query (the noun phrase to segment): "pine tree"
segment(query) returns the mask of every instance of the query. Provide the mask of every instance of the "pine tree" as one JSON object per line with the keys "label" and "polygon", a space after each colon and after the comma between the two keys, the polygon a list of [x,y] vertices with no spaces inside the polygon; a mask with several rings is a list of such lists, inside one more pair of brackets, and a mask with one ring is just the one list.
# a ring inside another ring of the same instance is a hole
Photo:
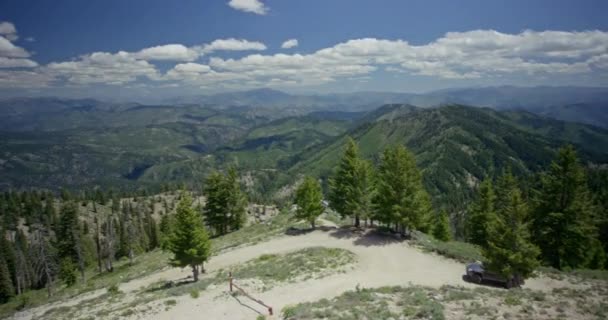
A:
{"label": "pine tree", "polygon": [[[121,207],[121,213],[119,216],[119,220],[116,226],[118,231],[118,249],[116,254],[118,258],[123,257],[127,257],[129,254],[131,246],[129,242],[128,231],[128,226],[130,218],[129,210],[129,206],[123,203]],[[111,228],[108,227],[107,231],[109,231]]]}
{"label": "pine tree", "polygon": [[121,209],[121,203],[117,196],[116,196],[112,198],[111,205],[111,212],[114,213],[118,213]]}
{"label": "pine tree", "polygon": [[136,247],[138,253],[149,250],[150,244],[149,234],[146,222],[147,222],[146,213],[148,207],[143,201],[138,204],[136,210],[135,209],[133,220],[135,224],[136,228],[136,235],[137,243],[140,244]]}
{"label": "pine tree", "polygon": [[296,191],[295,203],[297,207],[295,215],[297,219],[303,219],[310,223],[312,228],[314,229],[316,219],[324,212],[324,208],[322,204],[323,197],[321,187],[318,181],[311,177],[306,177]]}
{"label": "pine tree", "polygon": [[204,210],[205,221],[209,227],[215,230],[215,234],[225,234],[227,231],[227,221],[228,215],[226,211],[227,195],[225,191],[225,185],[223,182],[224,179],[221,173],[214,171],[208,176],[206,180],[204,192],[206,199]]}
{"label": "pine tree", "polygon": [[57,242],[58,256],[62,259],[69,258],[73,263],[77,265],[83,282],[85,281],[85,257],[80,226],[78,219],[78,211],[76,204],[72,202],[68,202],[62,207],[60,220],[57,232]]}
{"label": "pine tree", "polygon": [[593,257],[589,249],[593,248],[597,231],[593,223],[593,204],[588,191],[586,176],[577,158],[575,150],[572,146],[567,146],[560,149],[556,158],[551,164],[549,170],[540,177],[541,187],[538,193],[533,228],[534,239],[541,250],[543,260],[553,267],[558,269],[583,267],[587,265]]}
{"label": "pine tree", "polygon": [[159,230],[162,236],[163,236],[167,235],[171,233],[172,225],[172,216],[167,214],[161,217],[161,220],[159,226]]}
{"label": "pine tree", "polygon": [[47,195],[46,201],[44,209],[45,213],[44,214],[46,221],[43,221],[44,224],[50,225],[54,225],[56,222],[57,217],[56,216],[56,211],[54,205],[54,200],[51,194]]}
{"label": "pine tree", "polygon": [[491,179],[486,179],[480,184],[476,201],[472,204],[467,217],[466,224],[466,230],[467,240],[472,243],[483,247],[487,247],[488,239],[489,223],[494,219],[495,211],[494,212],[495,196]]}
{"label": "pine tree", "polygon": [[65,202],[70,201],[72,197],[71,193],[66,189],[62,188],[60,191],[60,196],[62,201],[63,200]]}
{"label": "pine tree", "polygon": [[226,192],[226,210],[229,218],[228,224],[231,230],[232,231],[240,229],[244,224],[246,220],[246,206],[247,202],[245,194],[241,190],[238,174],[235,167],[231,166],[224,180],[224,192]]}
{"label": "pine tree", "polygon": [[231,166],[225,176],[217,171],[212,172],[208,177],[205,184],[204,193],[207,199],[203,211],[207,225],[214,230],[216,234],[225,234],[230,231],[238,230],[244,225],[246,218],[246,210],[247,200],[245,195],[241,189],[237,171],[235,167]]}
{"label": "pine tree", "polygon": [[6,264],[8,273],[8,277],[12,284],[16,281],[17,268],[17,259],[15,250],[15,246],[13,242],[7,239],[7,233],[3,230],[0,229],[0,255]]}
{"label": "pine tree", "polygon": [[198,281],[199,265],[204,273],[203,263],[209,260],[211,244],[206,231],[201,217],[192,207],[192,200],[188,194],[183,193],[182,198],[179,203],[175,217],[175,222],[173,230],[166,244],[165,249],[173,253],[174,257],[170,260],[170,264],[182,268],[188,266],[192,267],[194,281]]}
{"label": "pine tree", "polygon": [[503,196],[510,192],[514,189],[519,187],[516,179],[512,172],[511,168],[507,166],[503,171],[501,175],[497,178],[495,192],[496,195],[494,204],[495,212],[503,212],[506,207],[510,206],[510,198]]}
{"label": "pine tree", "polygon": [[155,248],[159,247],[160,242],[159,239],[158,230],[156,222],[150,213],[149,215],[148,213],[147,220],[147,224],[149,243],[149,250],[155,249]]}
{"label": "pine tree", "polygon": [[60,220],[56,232],[58,254],[62,259],[68,257],[74,261],[78,260],[78,254],[76,251],[76,239],[74,230],[78,230],[78,219],[76,206],[72,201],[64,204],[61,210]]}
{"label": "pine tree", "polygon": [[15,292],[8,267],[4,256],[0,255],[0,303],[4,303],[8,301],[12,297],[13,297]]}
{"label": "pine tree", "polygon": [[59,271],[59,277],[64,283],[67,287],[71,287],[76,283],[77,279],[77,271],[76,267],[70,258],[65,257],[61,261]]}
{"label": "pine tree", "polygon": [[[598,250],[597,254],[606,256],[608,253],[608,169],[604,168],[597,168],[590,171],[589,180],[589,184],[590,190],[593,196],[597,214],[595,218],[595,224],[598,230],[598,242],[602,247],[603,253]],[[608,269],[608,261],[604,260],[604,267]],[[599,263],[595,264],[599,266]]]}
{"label": "pine tree", "polygon": [[443,209],[440,213],[435,215],[435,221],[432,230],[433,236],[437,239],[443,241],[448,241],[452,239],[450,228],[449,217],[446,211]]}
{"label": "pine tree", "polygon": [[352,196],[347,202],[347,208],[348,206],[355,217],[355,227],[358,227],[360,223],[359,220],[362,219],[366,220],[371,217],[375,209],[374,204],[374,200],[376,196],[376,183],[374,169],[371,163],[365,160],[359,160],[354,175],[357,182],[356,186],[352,190],[351,194]]}
{"label": "pine tree", "polygon": [[402,228],[407,229],[416,229],[424,231],[428,229],[430,214],[432,210],[429,196],[423,188],[421,175],[416,166],[414,156],[402,146],[398,146],[394,148],[389,148],[385,150],[378,172],[378,188],[376,200],[377,209],[376,214],[377,220],[387,224],[394,224],[398,229]]}
{"label": "pine tree", "polygon": [[2,222],[6,230],[15,230],[17,226],[18,222],[18,218],[20,215],[20,206],[15,199],[13,192],[8,192],[4,194],[6,198],[4,202],[4,210],[2,218]]}
{"label": "pine tree", "polygon": [[331,207],[343,217],[352,216],[355,218],[355,226],[360,227],[360,215],[361,211],[358,205],[358,201],[357,197],[360,193],[361,189],[357,174],[365,174],[364,170],[364,166],[360,165],[360,158],[357,144],[350,136],[347,140],[343,156],[332,179],[329,180],[330,191],[328,197]]}
{"label": "pine tree", "polygon": [[[511,185],[510,189],[503,190],[505,193],[500,193],[498,197],[503,205],[497,212],[495,219],[489,223],[488,243],[487,247],[483,248],[483,255],[487,261],[483,262],[487,269],[498,273],[508,279],[514,279],[507,284],[520,286],[524,279],[530,276],[539,264],[537,258],[541,251],[531,242],[529,228],[526,222],[528,219],[528,209],[519,189],[515,186]],[[509,176],[504,179],[510,179]]]}

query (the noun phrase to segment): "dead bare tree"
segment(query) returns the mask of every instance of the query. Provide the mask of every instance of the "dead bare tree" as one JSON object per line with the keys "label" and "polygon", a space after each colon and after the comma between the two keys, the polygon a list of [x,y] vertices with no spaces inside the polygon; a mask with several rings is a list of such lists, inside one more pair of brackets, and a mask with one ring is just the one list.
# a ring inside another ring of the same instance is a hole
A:
{"label": "dead bare tree", "polygon": [[31,284],[31,268],[25,252],[23,251],[22,247],[18,244],[15,249],[15,263],[16,267],[15,269],[16,289],[18,295],[22,294]]}
{"label": "dead bare tree", "polygon": [[136,230],[134,225],[133,224],[133,218],[129,217],[127,221],[127,228],[128,250],[129,264],[131,265],[133,264],[134,252],[134,241],[136,241]]}
{"label": "dead bare tree", "polygon": [[34,269],[34,273],[39,283],[44,283],[47,288],[48,297],[52,297],[52,287],[57,270],[56,254],[54,249],[51,244],[50,237],[50,232],[41,225],[34,225],[33,228],[31,247],[32,262]]}
{"label": "dead bare tree", "polygon": [[100,226],[100,222],[98,218],[94,216],[95,228],[96,226],[95,235],[95,241],[97,256],[97,260],[99,273],[102,273],[102,251],[101,244],[100,231],[101,227]]}
{"label": "dead bare tree", "polygon": [[81,278],[83,283],[86,283],[85,274],[85,265],[84,256],[82,248],[80,230],[77,228],[73,230],[75,242],[74,243],[74,248],[77,254],[78,263],[78,267],[81,274]]}
{"label": "dead bare tree", "polygon": [[115,256],[115,233],[114,220],[113,216],[108,216],[106,223],[104,224],[103,233],[103,238],[101,242],[101,254],[104,260],[105,268],[107,272],[113,272],[113,263]]}

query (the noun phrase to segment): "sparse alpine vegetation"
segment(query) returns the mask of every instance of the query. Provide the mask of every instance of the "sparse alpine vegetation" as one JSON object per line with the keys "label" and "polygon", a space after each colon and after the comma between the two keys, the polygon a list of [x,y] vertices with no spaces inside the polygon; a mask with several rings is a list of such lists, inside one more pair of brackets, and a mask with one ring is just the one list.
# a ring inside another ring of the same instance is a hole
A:
{"label": "sparse alpine vegetation", "polygon": [[262,290],[266,290],[280,282],[294,282],[322,278],[335,273],[343,273],[350,269],[357,260],[356,255],[349,251],[337,248],[312,247],[284,254],[265,254],[257,258],[231,269],[234,279],[256,279],[262,281]]}
{"label": "sparse alpine vegetation", "polygon": [[552,319],[559,318],[582,319],[604,319],[608,314],[608,306],[606,302],[608,291],[598,286],[587,290],[565,289],[557,289],[549,293],[530,290],[498,290],[490,288],[478,288],[472,289],[460,287],[444,286],[437,289],[417,286],[407,287],[357,288],[334,298],[284,307],[282,312],[283,319],[389,319],[431,319],[435,320],[452,319],[489,319],[493,318],[516,319]]}

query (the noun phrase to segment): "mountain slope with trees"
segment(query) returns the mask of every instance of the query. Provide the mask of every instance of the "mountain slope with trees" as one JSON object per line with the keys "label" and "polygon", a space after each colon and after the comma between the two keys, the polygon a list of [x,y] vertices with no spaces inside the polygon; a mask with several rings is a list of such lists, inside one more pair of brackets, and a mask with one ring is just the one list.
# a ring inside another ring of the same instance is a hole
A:
{"label": "mountain slope with trees", "polygon": [[[510,167],[515,175],[525,176],[537,171],[549,163],[561,145],[571,142],[580,152],[584,163],[602,164],[608,161],[608,149],[597,148],[598,144],[603,145],[608,144],[608,131],[585,125],[572,125],[536,116],[534,126],[513,118],[516,111],[506,116],[493,110],[454,105],[431,109],[420,109],[407,105],[387,105],[373,112],[357,127],[347,133],[359,143],[361,156],[376,163],[380,160],[378,156],[387,146],[404,145],[415,154],[417,164],[422,170],[425,184],[436,204],[460,207],[472,196],[472,191],[486,176],[494,176],[506,167]],[[342,136],[334,141],[303,152],[284,164],[289,167],[289,172],[312,174],[326,179],[338,163],[346,137]],[[592,136],[595,143],[590,144],[585,140],[586,136]],[[570,130],[563,132],[558,129],[568,125]]]}

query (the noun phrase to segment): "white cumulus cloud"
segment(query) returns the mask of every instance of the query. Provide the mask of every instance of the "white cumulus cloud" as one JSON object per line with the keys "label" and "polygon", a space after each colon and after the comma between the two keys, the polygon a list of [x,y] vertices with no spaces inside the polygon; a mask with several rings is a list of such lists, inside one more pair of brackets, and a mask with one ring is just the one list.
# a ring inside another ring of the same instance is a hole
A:
{"label": "white cumulus cloud", "polygon": [[290,39],[282,43],[281,48],[285,49],[294,48],[292,47],[297,47],[299,44],[297,39]]}
{"label": "white cumulus cloud", "polygon": [[13,23],[5,21],[6,22],[0,22],[0,35],[4,36],[7,40],[14,41],[18,39],[17,32],[15,27]]}
{"label": "white cumulus cloud", "polygon": [[253,13],[260,15],[264,15],[270,10],[259,0],[230,0],[228,3],[229,6],[237,10]]}
{"label": "white cumulus cloud", "polygon": [[[18,38],[15,26],[9,22],[0,22],[0,68],[32,68],[38,65],[35,61],[28,59],[31,55],[28,51],[21,47],[15,45],[13,42]],[[14,77],[14,73],[2,73],[5,75]]]}
{"label": "white cumulus cloud", "polygon": [[196,50],[187,47],[181,44],[170,44],[166,45],[162,45],[143,49],[133,54],[134,58],[145,60],[159,60],[182,61],[191,61],[196,60],[199,56]]}
{"label": "white cumulus cloud", "polygon": [[[474,30],[465,32],[450,32],[429,42],[413,45],[405,39],[385,39],[371,38],[353,39],[308,53],[291,53],[263,54],[267,47],[261,42],[230,38],[217,40],[198,46],[172,44],[146,48],[136,52],[121,51],[117,53],[97,52],[84,55],[73,60],[51,63],[45,66],[37,66],[36,62],[29,60],[30,53],[0,35],[0,68],[31,68],[30,72],[5,71],[0,73],[0,86],[15,86],[20,81],[30,81],[35,85],[63,83],[82,85],[102,83],[137,85],[143,79],[164,87],[177,83],[213,89],[225,89],[267,86],[314,86],[338,81],[367,80],[375,78],[375,72],[393,73],[397,76],[421,76],[439,79],[476,79],[480,82],[490,79],[506,78],[531,79],[565,79],[572,83],[581,77],[602,79],[608,70],[608,32],[594,30],[574,32],[558,31],[525,31],[515,34],[503,33],[493,30]],[[176,61],[175,65],[163,74],[154,63],[155,60]],[[248,51],[258,51],[239,58],[222,57],[222,51]],[[295,38],[284,42],[282,48],[293,47],[297,42]],[[203,55],[214,52],[214,56],[207,58]],[[36,74],[40,75],[40,80],[34,80]]]}
{"label": "white cumulus cloud", "polygon": [[262,51],[268,49],[263,43],[255,41],[250,41],[243,39],[238,39],[230,38],[228,39],[219,39],[215,40],[209,44],[204,45],[200,48],[201,52],[206,53],[217,51]]}
{"label": "white cumulus cloud", "polygon": [[0,56],[6,57],[21,58],[26,58],[30,56],[30,54],[24,49],[20,47],[14,45],[11,41],[6,38],[2,36],[0,36]]}
{"label": "white cumulus cloud", "polygon": [[54,79],[53,77],[47,74],[36,71],[28,70],[0,70],[0,88],[33,88],[48,87]]}
{"label": "white cumulus cloud", "polygon": [[39,66],[36,62],[29,59],[17,58],[0,57],[0,68],[10,68],[25,67],[29,68]]}
{"label": "white cumulus cloud", "polygon": [[199,78],[203,74],[207,73],[211,71],[210,67],[206,65],[195,63],[185,63],[177,65],[166,73],[165,78],[169,80],[195,80]]}
{"label": "white cumulus cloud", "polygon": [[217,72],[237,73],[264,83],[277,83],[280,79],[287,83],[308,84],[332,82],[341,79],[367,75],[377,70],[381,66],[389,72],[396,72],[447,79],[472,79],[514,74],[526,76],[559,74],[566,75],[584,74],[591,71],[591,67],[600,68],[605,67],[605,59],[599,58],[608,51],[608,33],[599,31],[570,32],[552,31],[539,32],[525,31],[519,34],[506,34],[491,30],[474,30],[467,32],[451,32],[427,44],[413,45],[404,40],[391,40],[371,38],[354,39],[308,54],[282,54],[268,55],[254,54],[238,59],[224,59],[216,57],[210,59],[209,66]]}
{"label": "white cumulus cloud", "polygon": [[43,72],[53,76],[62,78],[72,84],[82,85],[100,83],[117,85],[135,81],[140,77],[144,77],[153,80],[160,79],[159,73],[155,66],[144,60],[137,60],[128,52],[121,51],[115,54],[103,52],[97,52],[87,55],[81,56],[78,60],[55,63],[51,63],[44,68]]}

